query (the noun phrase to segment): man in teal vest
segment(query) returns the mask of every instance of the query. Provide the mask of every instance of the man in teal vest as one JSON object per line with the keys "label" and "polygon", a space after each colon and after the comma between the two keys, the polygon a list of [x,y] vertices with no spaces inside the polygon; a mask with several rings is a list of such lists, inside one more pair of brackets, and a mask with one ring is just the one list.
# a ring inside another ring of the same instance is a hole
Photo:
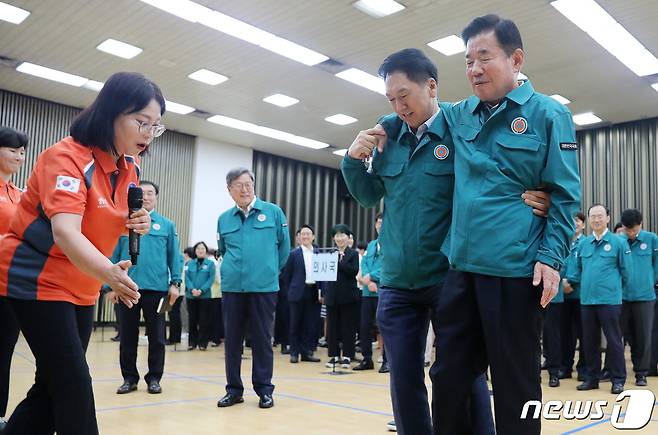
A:
{"label": "man in teal vest", "polygon": [[[128,270],[128,275],[138,284],[141,296],[137,305],[129,309],[123,304],[117,304],[117,312],[120,334],[120,364],[124,383],[117,389],[117,394],[125,394],[136,390],[139,376],[136,364],[139,333],[140,312],[144,314],[148,338],[148,364],[149,370],[145,377],[149,393],[156,394],[161,392],[160,381],[164,370],[165,354],[165,316],[157,312],[159,304],[164,302],[162,298],[169,298],[172,306],[179,296],[182,268],[179,244],[175,224],[155,211],[158,199],[159,188],[155,183],[148,181],[141,181],[140,186],[143,191],[143,206],[151,214],[151,230],[140,238],[140,253],[137,264]],[[127,236],[121,236],[111,258],[113,263],[130,259]],[[108,297],[116,303],[115,292],[111,292]]]}
{"label": "man in teal vest", "polygon": [[243,402],[244,389],[240,375],[242,347],[247,327],[250,333],[253,363],[252,376],[254,390],[260,398],[258,407],[271,408],[274,404],[272,396],[274,386],[271,381],[273,368],[272,330],[279,286],[279,273],[286,263],[290,250],[290,237],[286,218],[282,210],[276,205],[257,198],[254,192],[254,177],[251,171],[245,168],[235,168],[228,172],[226,179],[228,190],[236,205],[220,215],[217,226],[218,250],[223,259],[220,270],[223,296],[222,307],[225,325],[225,363],[227,378],[226,394],[218,403],[218,407],[227,407]]}
{"label": "man in teal vest", "polygon": [[581,243],[578,253],[576,266],[573,271],[568,271],[567,279],[571,283],[580,283],[581,299],[581,313],[583,328],[583,342],[587,364],[586,380],[576,388],[580,391],[598,389],[601,376],[600,333],[602,329],[607,341],[606,362],[612,383],[611,394],[618,394],[623,391],[626,375],[623,338],[620,321],[623,290],[631,282],[632,264],[631,250],[627,242],[608,230],[610,218],[608,209],[603,204],[594,204],[588,211],[589,224],[594,232]]}
{"label": "man in teal vest", "polygon": [[630,247],[632,259],[632,272],[630,282],[623,288],[621,321],[622,331],[629,331],[629,336],[627,340],[630,344],[632,361],[636,379],[636,386],[647,386],[646,378],[650,368],[651,350],[651,333],[654,320],[655,286],[658,281],[658,236],[654,233],[642,229],[642,213],[636,209],[627,209],[622,212],[621,220],[624,230],[622,237]]}
{"label": "man in teal vest", "polygon": [[[372,354],[373,329],[376,324],[376,315],[378,303],[378,291],[380,286],[382,261],[382,251],[379,239],[375,239],[368,243],[365,256],[362,258],[360,268],[360,281],[362,284],[362,291],[359,336],[363,358],[359,365],[352,369],[357,371],[374,369],[374,363],[372,358]],[[389,373],[385,350],[382,348],[382,365],[379,370],[380,373]],[[375,218],[375,228],[378,236],[382,227],[383,217],[382,213],[378,213]]]}
{"label": "man in teal vest", "polygon": [[580,243],[586,238],[583,234],[585,226],[585,215],[580,211],[573,216],[576,230],[572,238],[569,255],[565,261],[565,266],[561,272],[564,300],[562,313],[560,337],[562,344],[562,367],[558,375],[559,379],[572,378],[572,373],[577,342],[580,342],[578,357],[578,361],[576,365],[577,375],[577,380],[581,382],[585,380],[586,365],[582,343],[582,331],[580,301],[580,289],[577,283],[569,283],[566,277],[576,264],[577,255]]}

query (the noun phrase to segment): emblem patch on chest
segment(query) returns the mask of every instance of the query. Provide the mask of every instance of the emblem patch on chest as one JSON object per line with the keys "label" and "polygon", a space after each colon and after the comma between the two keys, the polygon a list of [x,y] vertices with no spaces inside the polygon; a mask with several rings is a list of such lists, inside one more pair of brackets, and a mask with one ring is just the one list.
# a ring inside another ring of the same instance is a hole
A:
{"label": "emblem patch on chest", "polygon": [[449,149],[446,145],[442,144],[435,146],[434,153],[434,155],[436,159],[441,160],[445,160],[449,155]]}
{"label": "emblem patch on chest", "polygon": [[528,127],[528,123],[526,119],[522,117],[517,117],[512,121],[511,125],[511,129],[513,133],[518,134],[522,134],[526,132]]}

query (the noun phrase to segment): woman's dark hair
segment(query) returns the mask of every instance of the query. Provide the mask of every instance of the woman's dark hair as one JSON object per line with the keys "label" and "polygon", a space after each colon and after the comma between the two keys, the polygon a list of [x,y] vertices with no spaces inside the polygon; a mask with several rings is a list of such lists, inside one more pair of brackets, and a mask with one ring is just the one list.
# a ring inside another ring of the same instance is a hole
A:
{"label": "woman's dark hair", "polygon": [[5,147],[17,149],[22,147],[26,148],[28,141],[28,136],[24,133],[9,127],[0,127],[0,147]]}
{"label": "woman's dark hair", "polygon": [[186,247],[183,252],[189,256],[187,257],[194,258],[195,254],[194,249],[191,247]]}
{"label": "woman's dark hair", "polygon": [[94,102],[77,116],[70,127],[70,135],[78,142],[89,147],[93,146],[112,154],[118,154],[114,142],[114,123],[117,117],[123,114],[129,114],[137,112],[143,109],[154,99],[159,103],[161,116],[165,111],[165,99],[160,89],[156,84],[139,73],[121,72],[112,75],[104,85]]}
{"label": "woman's dark hair", "polygon": [[578,218],[580,221],[584,222],[586,221],[586,217],[582,211],[578,211],[574,216],[574,218]]}
{"label": "woman's dark hair", "polygon": [[207,254],[210,254],[210,251],[208,247],[205,242],[201,241],[199,242],[197,242],[193,247],[193,251],[194,255],[190,257],[192,258],[196,258],[196,250],[199,245],[203,245],[205,248],[207,252]]}
{"label": "woman's dark hair", "polygon": [[342,233],[348,236],[353,235],[353,234],[350,228],[345,224],[336,224],[331,230],[332,237],[334,236],[338,233]]}
{"label": "woman's dark hair", "polygon": [[297,231],[297,234],[301,233],[301,230],[305,228],[309,229],[313,234],[314,235],[315,235],[315,231],[313,227],[308,224],[302,224]]}

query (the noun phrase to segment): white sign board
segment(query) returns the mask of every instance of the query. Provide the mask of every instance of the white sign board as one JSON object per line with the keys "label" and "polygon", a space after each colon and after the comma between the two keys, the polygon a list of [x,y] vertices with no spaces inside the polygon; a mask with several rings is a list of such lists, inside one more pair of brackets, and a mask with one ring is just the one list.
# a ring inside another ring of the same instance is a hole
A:
{"label": "white sign board", "polygon": [[312,270],[310,279],[317,282],[322,281],[331,281],[335,282],[337,280],[338,252],[324,253],[314,253],[312,257]]}

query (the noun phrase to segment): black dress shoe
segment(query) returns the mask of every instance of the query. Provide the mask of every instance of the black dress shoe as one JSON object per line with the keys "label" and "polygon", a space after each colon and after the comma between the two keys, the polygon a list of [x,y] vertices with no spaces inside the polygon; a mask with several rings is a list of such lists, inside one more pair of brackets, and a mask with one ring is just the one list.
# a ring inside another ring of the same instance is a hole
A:
{"label": "black dress shoe", "polygon": [[148,383],[148,387],[147,390],[149,394],[159,394],[163,391],[159,383],[159,381],[153,380]]}
{"label": "black dress shoe", "polygon": [[580,391],[585,391],[589,390],[598,389],[599,387],[599,383],[595,381],[584,381],[583,383],[577,386],[577,390]]}
{"label": "black dress shoe", "polygon": [[377,371],[380,373],[389,373],[390,371],[389,367],[387,362],[383,362],[379,370]]}
{"label": "black dress shoe", "polygon": [[299,358],[298,355],[292,355],[291,353],[290,358],[290,362],[294,364],[298,363],[299,362]]}
{"label": "black dress shoe", "polygon": [[307,355],[302,355],[301,357],[301,361],[306,362],[318,362],[322,361],[318,358],[314,356],[311,354]]}
{"label": "black dress shoe", "polygon": [[120,340],[120,336],[118,333],[117,335],[109,339],[113,342],[119,342]]}
{"label": "black dress shoe", "polygon": [[558,379],[571,379],[572,377],[572,373],[570,372],[566,372],[561,370],[559,371],[558,372],[558,376],[557,374]]}
{"label": "black dress shoe", "polygon": [[558,376],[551,375],[549,379],[548,387],[556,387],[560,386],[560,381],[558,377]]}
{"label": "black dress shoe", "polygon": [[4,431],[7,425],[7,422],[3,419],[5,418],[0,417],[0,433],[1,435]]}
{"label": "black dress shoe", "polygon": [[124,381],[124,383],[117,389],[116,393],[119,394],[126,394],[137,390],[137,383],[132,383],[128,381]]}
{"label": "black dress shoe", "polygon": [[610,373],[608,370],[603,370],[601,373],[600,378],[600,382],[608,382],[611,380]]}
{"label": "black dress shoe", "polygon": [[227,394],[218,401],[217,406],[220,407],[229,407],[244,402],[243,396],[233,395],[227,393]]}
{"label": "black dress shoe", "polygon": [[281,350],[281,354],[285,355],[290,354],[290,351],[289,346],[283,346],[282,344]]}
{"label": "black dress shoe", "polygon": [[273,399],[271,395],[267,394],[261,396],[259,402],[259,408],[264,408],[264,409],[268,408],[272,408],[274,405]]}
{"label": "black dress shoe", "polygon": [[620,383],[613,383],[611,389],[611,393],[614,394],[619,394],[623,392],[624,390],[624,385]]}
{"label": "black dress shoe", "polygon": [[365,360],[364,358],[364,360],[360,362],[357,366],[353,367],[353,370],[358,371],[369,370],[373,370],[374,368],[374,364],[372,360]]}
{"label": "black dress shoe", "polygon": [[638,386],[646,386],[648,385],[647,381],[646,376],[641,375],[637,375],[636,378],[635,385]]}

